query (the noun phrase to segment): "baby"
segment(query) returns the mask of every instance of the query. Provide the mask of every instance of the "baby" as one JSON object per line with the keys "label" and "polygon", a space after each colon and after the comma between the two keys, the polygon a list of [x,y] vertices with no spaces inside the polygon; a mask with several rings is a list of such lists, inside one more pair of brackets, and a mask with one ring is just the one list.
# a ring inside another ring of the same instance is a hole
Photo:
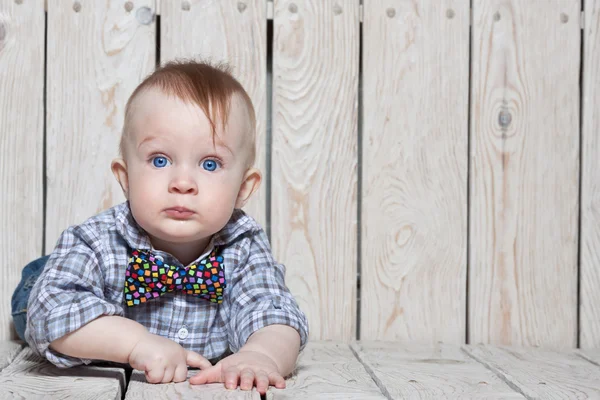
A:
{"label": "baby", "polygon": [[[161,66],[138,86],[127,103],[121,145],[121,157],[112,162],[111,168],[125,195],[126,201],[64,231],[42,269],[29,295],[25,339],[35,351],[59,367],[68,367],[99,360],[127,363],[136,369],[145,371],[147,381],[155,383],[187,380],[187,366],[201,368],[200,372],[189,379],[192,384],[223,382],[227,388],[250,390],[254,385],[261,394],[270,386],[285,388],[285,377],[293,371],[300,350],[304,348],[308,335],[307,319],[284,284],[285,267],[274,260],[267,237],[257,222],[241,210],[261,182],[261,173],[253,166],[255,155],[255,116],[250,97],[224,66],[188,61],[177,61]],[[221,359],[214,365],[208,360]]]}

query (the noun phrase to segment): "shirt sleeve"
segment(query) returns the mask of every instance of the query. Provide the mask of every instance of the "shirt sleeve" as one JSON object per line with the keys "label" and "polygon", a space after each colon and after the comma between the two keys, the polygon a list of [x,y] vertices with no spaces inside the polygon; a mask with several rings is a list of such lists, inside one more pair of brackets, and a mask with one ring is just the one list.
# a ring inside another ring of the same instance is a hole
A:
{"label": "shirt sleeve", "polygon": [[287,325],[297,330],[301,339],[301,351],[305,346],[309,335],[307,318],[298,305],[296,301],[285,284],[285,266],[274,261],[267,237],[262,229],[257,229],[250,241],[250,248],[246,262],[236,269],[229,294],[230,310],[228,329],[229,345],[232,351],[236,352],[244,345],[251,334],[260,329],[269,325],[278,324]]}
{"label": "shirt sleeve", "polygon": [[53,252],[47,262],[42,273],[31,290],[28,305],[25,339],[35,352],[57,366],[65,368],[83,364],[88,364],[93,360],[70,357],[52,350],[49,346],[51,342],[72,332],[102,315],[123,315],[122,306],[109,303],[104,296],[104,276],[99,261],[94,238],[79,227],[71,227],[62,233]]}

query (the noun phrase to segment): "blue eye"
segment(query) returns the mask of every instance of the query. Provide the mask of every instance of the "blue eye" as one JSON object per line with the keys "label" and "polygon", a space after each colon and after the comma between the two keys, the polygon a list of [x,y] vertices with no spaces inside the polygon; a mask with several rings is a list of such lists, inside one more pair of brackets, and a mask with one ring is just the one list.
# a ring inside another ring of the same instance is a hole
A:
{"label": "blue eye", "polygon": [[203,161],[202,166],[205,170],[210,171],[215,171],[218,167],[219,165],[217,161],[212,159],[208,159]]}
{"label": "blue eye", "polygon": [[170,162],[166,157],[162,156],[157,156],[152,159],[152,161],[154,166],[158,168],[162,168],[166,166],[170,165]]}

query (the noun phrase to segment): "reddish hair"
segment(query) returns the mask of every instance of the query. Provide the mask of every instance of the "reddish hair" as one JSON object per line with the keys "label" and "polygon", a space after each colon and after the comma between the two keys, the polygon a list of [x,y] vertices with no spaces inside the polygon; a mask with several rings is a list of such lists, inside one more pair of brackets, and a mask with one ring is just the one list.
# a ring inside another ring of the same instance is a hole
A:
{"label": "reddish hair", "polygon": [[[233,77],[230,66],[225,63],[212,64],[208,62],[188,60],[175,60],[158,67],[136,87],[126,104],[124,126],[119,148],[121,155],[124,155],[124,137],[129,134],[132,109],[132,104],[139,95],[150,88],[157,88],[167,95],[173,95],[185,102],[196,104],[204,113],[210,122],[213,140],[217,134],[216,128],[218,123],[224,128],[227,123],[232,98],[234,94],[240,95],[246,105],[250,119],[250,134],[251,152],[248,164],[253,164],[255,157],[255,132],[256,120],[254,108],[251,99],[239,81]],[[220,117],[220,121],[216,120]]]}

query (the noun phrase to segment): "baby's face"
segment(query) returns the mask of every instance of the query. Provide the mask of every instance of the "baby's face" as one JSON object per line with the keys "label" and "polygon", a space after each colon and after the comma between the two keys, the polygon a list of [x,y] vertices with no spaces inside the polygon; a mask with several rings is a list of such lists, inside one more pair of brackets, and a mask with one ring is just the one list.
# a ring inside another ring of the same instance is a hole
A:
{"label": "baby's face", "polygon": [[232,98],[228,123],[225,130],[218,126],[214,144],[209,120],[197,105],[186,103],[176,97],[163,94],[160,90],[152,89],[137,97],[131,121],[131,130],[125,144],[125,157],[128,179],[128,198],[134,217],[140,226],[156,241],[204,245],[209,237],[221,229],[228,221],[237,205],[238,193],[248,167],[249,143],[247,139],[249,120],[246,107],[239,97]]}

